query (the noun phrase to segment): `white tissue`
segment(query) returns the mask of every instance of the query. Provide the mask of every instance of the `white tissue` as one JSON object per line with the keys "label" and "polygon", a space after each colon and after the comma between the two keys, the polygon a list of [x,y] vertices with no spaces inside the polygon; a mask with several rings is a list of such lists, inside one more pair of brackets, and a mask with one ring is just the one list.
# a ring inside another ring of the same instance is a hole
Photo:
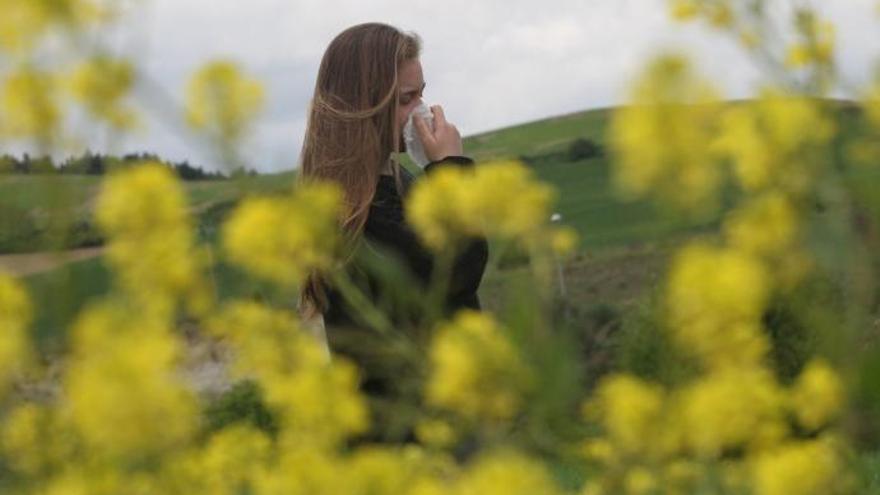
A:
{"label": "white tissue", "polygon": [[433,130],[433,114],[428,106],[423,103],[415,107],[408,117],[403,130],[403,137],[406,147],[407,153],[418,166],[423,168],[430,162],[425,153],[423,145],[414,126],[414,116],[417,115],[425,119],[430,129]]}

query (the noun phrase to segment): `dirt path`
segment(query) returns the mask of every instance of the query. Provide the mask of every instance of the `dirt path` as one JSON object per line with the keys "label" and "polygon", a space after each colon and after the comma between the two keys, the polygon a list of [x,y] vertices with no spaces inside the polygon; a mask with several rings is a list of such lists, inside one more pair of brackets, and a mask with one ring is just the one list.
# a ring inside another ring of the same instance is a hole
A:
{"label": "dirt path", "polygon": [[103,247],[99,246],[58,252],[47,252],[16,254],[0,254],[0,271],[16,276],[26,276],[54,269],[66,263],[92,258],[101,254]]}

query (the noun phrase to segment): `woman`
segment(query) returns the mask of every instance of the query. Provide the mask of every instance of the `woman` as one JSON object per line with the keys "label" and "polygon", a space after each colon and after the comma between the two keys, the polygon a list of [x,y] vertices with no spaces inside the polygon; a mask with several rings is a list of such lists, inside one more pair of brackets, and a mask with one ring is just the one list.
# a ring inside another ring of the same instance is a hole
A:
{"label": "woman", "polygon": [[[361,247],[354,250],[346,271],[375,307],[379,308],[397,332],[406,332],[425,325],[411,291],[383,283],[390,273],[387,260],[396,259],[413,282],[424,290],[430,285],[436,263],[430,251],[422,245],[406,221],[403,202],[414,177],[399,165],[396,154],[405,150],[402,131],[409,114],[421,104],[425,83],[419,58],[421,45],[418,37],[381,23],[366,23],[344,30],[330,43],[321,61],[301,158],[301,179],[334,181],[344,191],[345,211],[342,227],[348,245]],[[376,345],[379,334],[369,329],[369,320],[320,274],[312,274],[302,293],[301,308],[323,314],[331,351],[348,356],[361,367],[363,389],[379,401],[404,394],[398,379],[408,367]],[[473,239],[453,260],[445,297],[446,315],[462,308],[480,309],[477,293],[487,259],[487,245],[484,239]],[[473,162],[462,155],[462,140],[455,126],[447,122],[441,106],[433,106],[433,128],[421,118],[413,121],[430,163],[425,166],[426,175],[442,167],[473,167]]]}

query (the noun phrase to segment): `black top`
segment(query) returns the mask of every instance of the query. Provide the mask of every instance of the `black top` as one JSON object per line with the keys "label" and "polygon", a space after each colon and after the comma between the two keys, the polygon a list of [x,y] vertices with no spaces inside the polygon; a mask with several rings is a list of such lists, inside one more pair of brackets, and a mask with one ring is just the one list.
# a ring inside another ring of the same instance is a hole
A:
{"label": "black top", "polygon": [[[405,218],[404,200],[411,185],[417,179],[405,169],[400,169],[403,190],[399,192],[394,177],[381,174],[364,229],[364,244],[349,264],[348,271],[354,282],[360,286],[380,309],[386,312],[394,323],[418,321],[418,315],[413,314],[415,306],[411,299],[425,296],[411,291],[412,284],[426,289],[432,277],[435,256],[418,238]],[[477,292],[488,258],[488,244],[482,237],[471,239],[457,252],[450,275],[446,299],[447,315],[464,308],[480,309]],[[329,307],[323,316],[329,332],[333,326],[358,326],[363,323],[346,304],[339,293],[331,287],[327,291]],[[430,163],[425,167],[425,173],[430,174],[438,169],[451,166],[472,167],[474,162],[468,157],[450,156],[443,160]],[[400,283],[401,278],[410,280]]]}

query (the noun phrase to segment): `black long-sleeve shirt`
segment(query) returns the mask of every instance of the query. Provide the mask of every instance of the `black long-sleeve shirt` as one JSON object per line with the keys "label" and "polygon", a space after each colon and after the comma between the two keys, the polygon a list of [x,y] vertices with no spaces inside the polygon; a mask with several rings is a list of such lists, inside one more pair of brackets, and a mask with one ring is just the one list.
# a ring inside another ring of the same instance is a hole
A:
{"label": "black long-sleeve shirt", "polygon": [[[381,174],[363,232],[367,250],[353,260],[349,273],[380,309],[387,312],[393,323],[418,321],[419,315],[412,314],[418,305],[411,304],[412,298],[424,296],[406,286],[414,282],[420,288],[426,288],[430,283],[435,263],[434,255],[418,238],[405,218],[404,201],[408,190],[416,178],[405,169],[401,169],[402,192],[398,190],[394,177]],[[477,292],[488,258],[488,247],[485,238],[473,238],[457,253],[450,273],[445,308],[448,314],[463,308],[480,309]],[[335,289],[330,288],[327,292],[329,306],[323,317],[330,333],[335,326],[358,326],[363,323]],[[425,173],[429,174],[438,169],[451,166],[466,167],[473,166],[473,161],[466,157],[452,156],[425,166]]]}

